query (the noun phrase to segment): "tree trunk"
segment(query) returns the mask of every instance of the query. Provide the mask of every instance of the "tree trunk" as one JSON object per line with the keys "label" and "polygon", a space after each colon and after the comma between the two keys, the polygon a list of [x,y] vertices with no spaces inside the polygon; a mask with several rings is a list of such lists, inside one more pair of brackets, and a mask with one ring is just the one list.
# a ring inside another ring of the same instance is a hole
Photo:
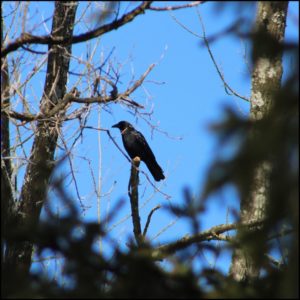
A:
{"label": "tree trunk", "polygon": [[[12,173],[12,169],[10,159],[2,159],[5,157],[10,157],[10,151],[9,128],[9,118],[2,110],[10,105],[9,90],[9,75],[8,70],[7,57],[2,57],[1,59],[1,254],[3,254],[5,249],[4,244],[3,238],[5,233],[7,229],[7,216],[11,214],[9,210],[13,208],[14,201],[13,196]],[[1,45],[3,45],[3,18],[1,18]],[[3,255],[1,255],[1,266],[3,263]],[[2,15],[2,4],[1,7],[1,17]]]}
{"label": "tree trunk", "polygon": [[[260,120],[267,115],[273,102],[274,96],[280,89],[283,70],[282,65],[282,52],[280,48],[279,43],[283,41],[285,31],[288,2],[281,1],[275,2],[259,1],[253,41],[253,62],[254,66],[252,76],[252,82],[251,105],[250,118],[254,121]],[[270,172],[272,167],[269,161],[265,161],[256,168],[249,195],[241,195],[241,208],[240,219],[241,223],[246,223],[253,221],[264,219],[267,213],[266,209],[269,197],[269,180]],[[246,247],[235,248],[233,255],[230,273],[233,278],[238,281],[248,281],[257,278],[259,275],[260,268],[256,261]],[[238,236],[243,233],[238,232]]]}
{"label": "tree trunk", "polygon": [[[19,204],[16,212],[7,216],[8,222],[14,228],[25,228],[38,222],[41,210],[46,196],[48,183],[54,164],[54,157],[60,124],[56,127],[51,125],[51,120],[43,120],[38,122],[36,129],[33,145],[31,150],[30,161],[27,166],[21,191]],[[48,46],[49,52],[45,85],[43,96],[40,102],[41,113],[47,112],[61,100],[66,92],[66,86],[70,60],[71,48],[71,44],[61,46],[53,45]],[[5,249],[4,273],[8,273],[12,276],[27,275],[30,268],[33,245],[30,241],[26,242],[17,242],[7,242]],[[51,34],[55,37],[68,37],[72,38],[77,6],[77,2],[64,2],[56,1]]]}

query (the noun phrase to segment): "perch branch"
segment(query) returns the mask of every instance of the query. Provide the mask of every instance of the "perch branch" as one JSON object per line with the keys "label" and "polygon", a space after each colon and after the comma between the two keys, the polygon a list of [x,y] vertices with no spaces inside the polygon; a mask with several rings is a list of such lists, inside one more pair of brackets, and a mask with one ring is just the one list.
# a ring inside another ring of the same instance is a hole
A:
{"label": "perch branch", "polygon": [[133,226],[133,230],[137,245],[140,245],[142,241],[141,227],[140,222],[139,210],[138,195],[139,173],[138,168],[140,163],[140,159],[139,157],[135,157],[132,161],[131,173],[129,182],[128,187],[128,194],[130,199],[131,207],[132,218]]}

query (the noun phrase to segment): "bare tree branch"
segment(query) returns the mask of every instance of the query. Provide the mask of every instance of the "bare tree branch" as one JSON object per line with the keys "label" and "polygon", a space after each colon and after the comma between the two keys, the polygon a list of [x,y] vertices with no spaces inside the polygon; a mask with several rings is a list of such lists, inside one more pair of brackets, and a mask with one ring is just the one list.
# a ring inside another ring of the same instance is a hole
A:
{"label": "bare tree branch", "polygon": [[181,9],[185,8],[189,8],[197,6],[206,2],[207,1],[194,1],[192,2],[187,4],[170,6],[160,7],[152,6],[152,4],[149,8],[150,10],[159,11],[169,11]]}
{"label": "bare tree branch", "polygon": [[148,216],[145,227],[143,233],[143,237],[145,237],[147,233],[148,227],[149,227],[152,216],[155,211],[161,208],[161,205],[158,205],[152,209]]}
{"label": "bare tree branch", "polygon": [[132,165],[130,179],[128,185],[128,194],[130,199],[131,207],[131,211],[133,226],[133,230],[136,241],[138,245],[140,245],[143,237],[141,233],[141,229],[139,211],[139,203],[138,192],[139,176],[139,172],[138,168],[140,163],[140,159],[139,157],[135,157],[132,161]]}
{"label": "bare tree branch", "polygon": [[225,232],[242,228],[252,228],[260,225],[264,222],[260,220],[261,221],[256,221],[245,224],[236,223],[219,225],[199,233],[192,236],[186,236],[176,241],[159,247],[153,251],[152,255],[156,260],[156,258],[160,259],[172,254],[177,251],[185,248],[195,243],[217,239],[216,237],[221,234]]}
{"label": "bare tree branch", "polygon": [[132,87],[128,89],[123,93],[125,95],[123,96],[128,96],[132,93],[140,86],[141,86],[144,80],[151,71],[154,68],[155,64],[151,64],[149,67],[141,77],[141,78],[134,83]]}
{"label": "bare tree branch", "polygon": [[[135,81],[133,85],[127,89],[122,93],[112,93],[108,96],[88,97],[84,98],[76,97],[72,91],[65,95],[63,99],[58,101],[57,105],[54,106],[50,111],[43,113],[36,114],[36,115],[28,113],[20,113],[13,110],[9,110],[9,104],[5,105],[1,110],[1,113],[5,114],[12,118],[28,122],[38,120],[48,119],[53,116],[66,107],[68,103],[72,102],[88,104],[97,103],[101,103],[106,104],[110,102],[123,101],[132,106],[143,109],[145,107],[135,101],[128,98],[130,94],[134,92],[137,88],[141,86],[148,75],[155,66],[155,64],[151,64],[141,77]],[[101,79],[109,83],[112,87],[114,91],[118,91],[117,87],[115,86],[113,82],[103,77]]]}
{"label": "bare tree branch", "polygon": [[[28,223],[37,222],[46,197],[48,182],[54,167],[54,157],[58,135],[58,131],[49,124],[40,122],[37,127],[35,136],[31,150],[30,161],[27,165],[24,177],[24,182],[21,189],[20,198],[20,205],[18,208],[18,226],[24,226]],[[70,58],[70,56],[65,54],[71,53],[71,46],[60,47],[54,46],[49,46],[53,51],[49,52],[46,78],[43,96],[40,102],[41,111],[50,112],[66,92],[66,87]],[[27,274],[30,268],[33,245],[30,241],[22,243],[14,243],[7,246],[5,259],[6,267],[17,274],[19,272]],[[77,6],[77,2],[71,2],[69,6],[64,5],[64,3],[56,2],[52,28],[52,35],[59,37],[70,38],[73,33],[73,28]]]}
{"label": "bare tree branch", "polygon": [[206,34],[204,24],[203,22],[199,11],[197,11],[200,22],[202,27],[203,35],[203,39],[208,51],[210,56],[217,71],[217,72],[221,79],[224,85],[226,93],[228,94],[227,89],[234,95],[239,98],[244,100],[248,102],[250,101],[249,99],[241,95],[236,92],[229,86],[225,80],[224,76],[220,70],[216,61],[214,57],[210,48],[209,43],[206,37]]}
{"label": "bare tree branch", "polygon": [[204,25],[200,14],[197,10],[198,17],[202,26],[203,36],[201,36],[193,31],[183,24],[174,16],[172,16],[176,23],[178,23],[183,29],[187,31],[191,34],[204,41],[204,43],[207,49],[213,63],[216,69],[218,74],[222,81],[224,85],[226,93],[229,94],[227,90],[227,89],[235,96],[248,102],[250,101],[248,98],[239,94],[231,88],[227,82],[226,82],[225,78],[218,65],[211,50],[208,39],[207,39]]}
{"label": "bare tree branch", "polygon": [[150,7],[152,1],[144,1],[137,7],[130,12],[122,16],[120,19],[112,21],[111,23],[107,24],[86,33],[71,37],[57,36],[50,35],[42,36],[35,36],[28,33],[23,33],[20,37],[15,40],[11,42],[5,47],[1,48],[2,55],[5,56],[9,53],[16,50],[20,47],[26,44],[28,45],[33,44],[62,45],[74,44],[86,41],[95,38],[113,30],[117,29],[127,23],[131,22],[134,18],[143,13],[146,9]]}

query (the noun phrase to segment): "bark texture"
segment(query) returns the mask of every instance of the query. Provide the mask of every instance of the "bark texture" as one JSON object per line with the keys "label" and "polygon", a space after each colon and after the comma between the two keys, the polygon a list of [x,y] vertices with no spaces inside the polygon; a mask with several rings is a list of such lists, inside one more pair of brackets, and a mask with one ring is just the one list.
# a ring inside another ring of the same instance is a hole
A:
{"label": "bark texture", "polygon": [[[38,222],[40,213],[46,196],[49,179],[54,166],[54,157],[60,124],[53,124],[53,119],[39,121],[36,126],[35,136],[30,156],[30,161],[27,166],[21,191],[18,208],[16,212],[17,216],[9,216],[8,222],[16,228],[26,228]],[[64,45],[48,45],[49,52],[45,84],[43,96],[40,102],[40,107],[41,113],[46,113],[64,98],[63,97],[66,92],[66,86],[70,60],[71,48],[69,43]],[[31,241],[7,243],[6,248],[4,270],[13,274],[28,274],[31,263],[33,245]],[[72,38],[76,11],[77,7],[77,2],[64,2],[56,1],[55,6],[54,15],[51,34],[55,37],[65,37]]]}
{"label": "bark texture", "polygon": [[[9,76],[8,69],[7,58],[1,56],[1,239],[1,253],[4,253],[4,245],[3,238],[5,233],[7,229],[8,222],[8,216],[12,215],[12,210],[14,206],[13,191],[12,172],[12,168],[10,159],[4,159],[10,156],[10,150],[9,127],[9,118],[6,114],[2,112],[2,108],[8,107],[10,105],[9,90]],[[1,18],[1,44],[3,44],[3,19]],[[1,254],[1,265],[3,265],[3,257]],[[2,5],[1,7],[1,15],[2,17]]]}
{"label": "bark texture", "polygon": [[[285,31],[288,2],[273,2],[259,1],[253,40],[253,60],[254,66],[252,76],[251,108],[250,117],[254,121],[258,121],[268,114],[275,95],[280,89],[283,70],[282,67],[282,52],[280,48],[280,44],[283,40]],[[241,204],[241,212],[240,219],[242,224],[264,219],[266,215],[266,209],[269,197],[269,179],[272,166],[269,161],[265,161],[256,168],[249,195],[242,195]],[[248,248],[236,248],[233,255],[230,273],[236,281],[248,281],[258,277],[260,269]],[[238,235],[243,233],[238,232]]]}
{"label": "bark texture", "polygon": [[133,226],[133,230],[137,244],[138,246],[142,242],[142,238],[140,220],[139,209],[139,205],[138,201],[139,199],[138,195],[139,173],[138,169],[140,164],[140,159],[139,157],[135,157],[132,161],[131,173],[128,188],[128,192],[130,200],[131,206],[131,211]]}

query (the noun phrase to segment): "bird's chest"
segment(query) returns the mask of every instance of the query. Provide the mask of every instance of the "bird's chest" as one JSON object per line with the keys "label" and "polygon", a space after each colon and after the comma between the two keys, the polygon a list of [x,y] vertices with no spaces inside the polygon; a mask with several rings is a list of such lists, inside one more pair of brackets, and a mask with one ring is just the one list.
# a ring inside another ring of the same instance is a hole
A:
{"label": "bird's chest", "polygon": [[124,146],[130,157],[133,158],[137,156],[141,157],[143,152],[142,142],[138,135],[134,133],[127,133],[123,135],[122,136]]}

